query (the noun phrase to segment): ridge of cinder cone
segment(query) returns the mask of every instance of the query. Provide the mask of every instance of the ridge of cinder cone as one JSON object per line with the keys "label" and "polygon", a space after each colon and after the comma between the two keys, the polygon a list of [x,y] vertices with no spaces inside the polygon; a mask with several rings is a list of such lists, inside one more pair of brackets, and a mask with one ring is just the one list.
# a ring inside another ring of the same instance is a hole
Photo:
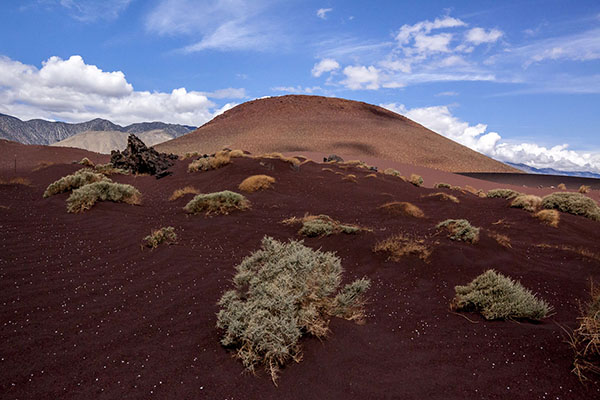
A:
{"label": "ridge of cinder cone", "polygon": [[190,133],[155,146],[158,151],[184,154],[188,152],[213,153],[225,147],[246,150],[254,154],[274,152],[316,152],[337,154],[345,158],[359,159],[363,156],[373,157],[452,172],[518,172],[517,170],[442,136],[403,116],[378,106],[361,102],[329,97],[298,95],[289,95],[254,100],[239,105],[227,111]]}

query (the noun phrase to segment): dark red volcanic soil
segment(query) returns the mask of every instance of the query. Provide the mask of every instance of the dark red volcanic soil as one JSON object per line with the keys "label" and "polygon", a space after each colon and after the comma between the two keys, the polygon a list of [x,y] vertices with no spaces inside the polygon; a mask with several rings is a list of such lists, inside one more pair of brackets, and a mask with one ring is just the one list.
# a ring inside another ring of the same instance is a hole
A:
{"label": "dark red volcanic soil", "polygon": [[36,145],[27,145],[16,142],[0,139],[0,176],[14,173],[16,158],[17,170],[17,174],[24,170],[28,170],[50,164],[64,164],[79,161],[83,158],[86,157],[95,163],[105,163],[110,160],[110,156],[87,151],[82,149]]}
{"label": "dark red volcanic soil", "polygon": [[[538,243],[576,246],[600,255],[599,223],[562,213],[559,228],[544,226],[525,211],[510,208],[504,199],[484,199],[454,191],[462,203],[457,205],[421,196],[433,190],[413,186],[391,176],[365,177],[368,171],[332,169],[357,175],[357,184],[310,162],[296,171],[280,160],[237,159],[222,169],[200,173],[186,173],[187,161],[177,161],[173,175],[157,180],[149,176],[112,176],[114,180],[135,185],[143,194],[142,206],[102,202],[86,213],[75,215],[66,213],[66,193],[43,200],[42,193],[50,182],[76,170],[78,165],[55,165],[26,175],[34,186],[0,185],[0,391],[2,399],[136,399],[140,398],[181,399],[390,399],[597,399],[600,395],[598,381],[582,385],[571,371],[572,354],[560,325],[575,328],[579,301],[587,298],[590,278],[600,280],[600,262],[571,252],[537,247]],[[307,213],[324,213],[341,221],[371,227],[374,232],[304,240],[308,246],[336,252],[343,262],[345,282],[365,276],[372,280],[365,326],[333,318],[330,335],[326,340],[302,339],[304,359],[283,369],[276,388],[262,369],[257,376],[246,373],[240,362],[219,344],[220,333],[215,327],[218,298],[230,287],[235,265],[257,248],[264,234],[283,240],[296,237],[297,228],[279,224],[282,219]],[[475,314],[454,314],[447,309],[457,284],[465,284],[490,267],[519,280],[554,306],[556,313],[541,323],[487,322]],[[174,190],[190,184],[203,191],[236,190],[238,183],[251,174],[270,174],[278,180],[273,189],[248,195],[253,209],[224,216],[187,216],[182,209],[192,194],[171,203],[167,199]],[[426,237],[433,250],[430,264],[409,256],[397,264],[370,250],[376,242],[400,231]],[[476,245],[454,242],[435,232],[435,224],[447,218],[465,218],[483,229],[480,242]],[[140,248],[142,238],[153,228],[174,225],[179,243],[149,251]],[[389,200],[409,201],[424,209],[425,219],[386,215],[376,208]],[[487,235],[491,230],[511,237],[512,249],[504,248]]]}
{"label": "dark red volcanic soil", "polygon": [[517,172],[519,171],[474,151],[434,132],[405,117],[375,105],[342,99],[317,96],[289,95],[249,101],[229,110],[191,133],[155,146],[158,151],[181,154],[194,151],[211,154],[225,147],[244,149],[256,154],[271,152],[322,152],[352,154],[356,158],[373,157],[454,172]]}

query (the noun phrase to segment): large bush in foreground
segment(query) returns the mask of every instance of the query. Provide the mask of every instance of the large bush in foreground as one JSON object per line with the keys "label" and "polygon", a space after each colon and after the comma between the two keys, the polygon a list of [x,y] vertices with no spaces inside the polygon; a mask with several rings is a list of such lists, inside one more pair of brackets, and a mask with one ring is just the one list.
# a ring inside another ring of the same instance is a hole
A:
{"label": "large bush in foreground", "polygon": [[490,269],[477,277],[467,285],[455,287],[456,295],[451,304],[451,309],[459,311],[475,311],[480,313],[487,320],[505,319],[522,319],[539,320],[547,316],[553,310],[546,302],[538,298],[518,282]]}
{"label": "large bush in foreground", "polygon": [[70,175],[61,178],[48,186],[43,195],[44,198],[57,194],[73,190],[94,182],[105,181],[110,181],[110,179],[100,173],[91,170],[86,168],[85,169],[81,169]]}
{"label": "large bush in foreground", "polygon": [[573,371],[582,381],[588,379],[589,372],[600,376],[600,288],[592,286],[591,293],[591,299],[582,310],[582,315],[578,318],[579,322],[579,326],[570,336],[570,342],[575,354],[574,366]]}
{"label": "large bush in foreground", "polygon": [[108,181],[101,181],[85,185],[73,191],[67,200],[67,211],[73,213],[82,212],[89,209],[98,201],[104,201],[123,202],[129,204],[139,204],[141,200],[141,194],[137,189],[130,185],[116,183]]}
{"label": "large bush in foreground", "polygon": [[249,208],[250,204],[246,197],[238,193],[226,190],[226,191],[217,192],[206,194],[197,194],[192,200],[188,202],[184,208],[185,211],[192,214],[198,214],[204,212],[208,215],[211,214],[228,214],[233,211],[238,210],[244,210]]}
{"label": "large bush in foreground", "polygon": [[593,199],[590,198],[579,193],[565,192],[558,192],[545,196],[542,200],[541,206],[546,209],[556,209],[560,211],[582,216],[596,221],[600,221],[600,208]]}
{"label": "large bush in foreground", "polygon": [[300,361],[300,346],[298,342],[304,333],[323,338],[328,332],[329,319],[333,316],[354,320],[361,320],[363,316],[363,305],[362,296],[371,284],[367,279],[359,279],[339,290],[342,272],[340,259],[330,252],[323,252],[306,247],[302,241],[281,242],[265,236],[262,241],[262,248],[244,259],[236,268],[237,272],[233,279],[234,289],[224,292],[218,304],[221,308],[218,314],[217,327],[224,330],[221,344],[236,349],[236,355],[248,370],[254,371],[257,366],[264,365],[275,383],[279,367],[291,360]]}

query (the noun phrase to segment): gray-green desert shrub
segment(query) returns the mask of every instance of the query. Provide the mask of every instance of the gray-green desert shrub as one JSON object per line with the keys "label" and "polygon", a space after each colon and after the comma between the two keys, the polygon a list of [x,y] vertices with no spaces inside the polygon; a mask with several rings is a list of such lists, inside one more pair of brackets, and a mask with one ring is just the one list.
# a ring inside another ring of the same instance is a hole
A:
{"label": "gray-green desert shrub", "polygon": [[205,194],[199,194],[187,203],[184,209],[187,213],[198,214],[203,212],[207,214],[228,214],[233,211],[238,210],[245,210],[249,208],[250,204],[246,197],[238,193],[226,190],[224,191]]}
{"label": "gray-green desert shrub", "polygon": [[94,182],[105,181],[111,181],[107,177],[100,173],[95,172],[87,168],[85,168],[77,171],[73,174],[63,177],[49,185],[42,196],[45,198],[57,194],[73,190]]}
{"label": "gray-green desert shrub", "polygon": [[541,203],[542,199],[538,196],[532,195],[520,194],[511,201],[510,207],[517,208],[521,208],[529,212],[533,212],[538,209]]}
{"label": "gray-green desert shrub", "polygon": [[307,214],[302,218],[292,217],[281,222],[287,225],[291,225],[301,223],[302,225],[298,233],[308,237],[321,237],[339,233],[354,234],[362,230],[369,230],[355,225],[343,224],[327,215],[313,215]]}
{"label": "gray-green desert shrub", "polygon": [[175,242],[177,239],[177,235],[174,231],[174,227],[164,227],[152,231],[150,235],[147,236],[143,239],[145,246],[153,249],[157,248],[160,244],[165,243],[169,244]]}
{"label": "gray-green desert shrub", "polygon": [[539,320],[545,318],[553,309],[543,300],[539,299],[530,291],[519,283],[491,269],[476,277],[469,285],[455,287],[456,295],[451,304],[452,309],[458,311],[475,311],[480,313],[487,320],[507,319],[522,319]]}
{"label": "gray-green desert shrub", "polygon": [[511,199],[521,195],[521,193],[513,190],[511,189],[492,189],[487,192],[487,197],[490,198],[498,198]]}
{"label": "gray-green desert shrub", "polygon": [[409,177],[409,182],[418,187],[422,186],[424,182],[422,177],[419,175],[415,174],[411,174],[410,179]]}
{"label": "gray-green desert shrub", "polygon": [[123,202],[129,204],[139,204],[141,200],[141,194],[137,189],[130,185],[117,183],[109,181],[100,181],[85,185],[73,191],[67,200],[67,211],[73,213],[82,212],[89,209],[98,201],[104,201]]}
{"label": "gray-green desert shrub", "polygon": [[449,231],[449,238],[453,240],[474,243],[478,242],[480,229],[471,225],[468,220],[464,219],[448,219],[441,222],[435,227],[439,229],[444,228]]}
{"label": "gray-green desert shrub", "polygon": [[590,198],[579,193],[565,192],[558,192],[545,196],[542,200],[541,207],[547,209],[554,209],[576,215],[580,215],[596,221],[600,221],[600,208],[593,199]]}
{"label": "gray-green desert shrub", "polygon": [[221,344],[236,350],[236,355],[248,370],[253,371],[258,366],[263,364],[275,383],[279,367],[291,360],[300,361],[300,347],[299,340],[305,333],[322,338],[328,333],[329,319],[334,316],[359,321],[363,318],[363,294],[371,285],[368,279],[359,279],[339,290],[343,270],[339,259],[334,253],[315,250],[305,246],[302,241],[280,242],[269,237],[263,237],[261,248],[244,259],[236,268],[236,274],[233,279],[234,289],[226,291],[218,302],[220,309],[217,316],[217,327],[224,331]]}
{"label": "gray-green desert shrub", "polygon": [[440,183],[436,183],[434,186],[434,188],[438,189],[441,188],[445,188],[450,189],[451,187],[451,185],[447,183],[443,183],[444,182]]}
{"label": "gray-green desert shrub", "polygon": [[125,175],[129,175],[130,171],[125,169],[114,167],[113,163],[108,163],[104,164],[97,164],[94,168],[96,171],[106,175],[117,174]]}

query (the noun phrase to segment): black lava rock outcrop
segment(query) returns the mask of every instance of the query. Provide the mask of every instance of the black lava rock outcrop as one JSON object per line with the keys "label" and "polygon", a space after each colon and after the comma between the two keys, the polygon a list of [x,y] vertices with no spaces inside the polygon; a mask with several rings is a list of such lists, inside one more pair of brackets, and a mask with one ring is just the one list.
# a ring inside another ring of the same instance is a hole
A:
{"label": "black lava rock outcrop", "polygon": [[139,138],[131,133],[128,138],[128,144],[126,149],[122,152],[113,150],[111,153],[111,162],[114,167],[130,170],[133,173],[154,175],[158,179],[171,174],[168,170],[174,163],[178,155],[157,152],[154,148],[148,148]]}

